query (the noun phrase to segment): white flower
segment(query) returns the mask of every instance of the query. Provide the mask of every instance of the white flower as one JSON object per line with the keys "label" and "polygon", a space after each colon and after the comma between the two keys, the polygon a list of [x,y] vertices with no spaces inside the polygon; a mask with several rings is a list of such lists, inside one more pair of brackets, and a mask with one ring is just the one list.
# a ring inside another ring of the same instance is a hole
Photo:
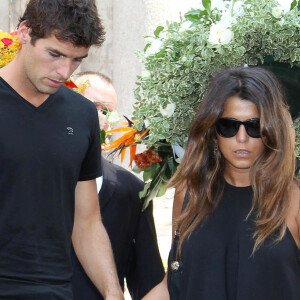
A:
{"label": "white flower", "polygon": [[223,26],[227,28],[232,26],[235,22],[236,24],[236,16],[233,16],[231,12],[231,11],[227,10],[229,11],[225,11],[222,15],[221,19],[219,23],[223,24]]}
{"label": "white flower", "polygon": [[276,18],[280,18],[282,15],[284,11],[282,7],[283,6],[277,6],[273,8],[271,12],[274,17]]}
{"label": "white flower", "polygon": [[167,117],[171,117],[173,114],[175,110],[176,106],[176,104],[175,103],[171,103],[167,105],[166,108],[162,108],[164,107],[160,106],[160,111],[163,116]]}
{"label": "white flower", "polygon": [[159,39],[155,39],[152,43],[147,49],[145,54],[147,55],[145,56],[148,56],[156,54],[160,49],[163,44],[163,42]]}
{"label": "white flower", "polygon": [[290,11],[291,5],[293,1],[294,0],[277,0],[277,1],[282,8],[284,12],[285,13],[289,11]]}
{"label": "white flower", "polygon": [[180,27],[179,32],[181,32],[185,31],[189,29],[193,23],[190,21],[186,21],[182,23]]}
{"label": "white flower", "polygon": [[233,7],[233,13],[235,16],[239,16],[243,14],[244,12],[244,5],[243,1],[236,1],[238,2],[234,2]]}
{"label": "white flower", "polygon": [[211,27],[208,41],[212,44],[222,44],[222,45],[230,43],[230,42],[233,38],[234,34],[233,33],[226,25],[227,24],[220,23],[216,23],[218,24],[213,24]]}
{"label": "white flower", "polygon": [[142,79],[146,80],[144,79],[150,79],[151,75],[151,73],[147,70],[142,71],[142,75],[141,73]]}
{"label": "white flower", "polygon": [[147,119],[145,119],[144,122],[145,127],[148,128],[150,124],[150,121]]}
{"label": "white flower", "polygon": [[107,119],[110,125],[113,125],[119,122],[120,118],[117,111],[113,111],[109,113]]}

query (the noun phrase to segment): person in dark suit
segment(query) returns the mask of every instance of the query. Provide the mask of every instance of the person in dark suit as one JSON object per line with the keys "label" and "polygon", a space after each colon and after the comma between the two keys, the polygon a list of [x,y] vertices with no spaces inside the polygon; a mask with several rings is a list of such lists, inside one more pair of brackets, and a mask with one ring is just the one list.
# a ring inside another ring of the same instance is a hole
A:
{"label": "person in dark suit", "polygon": [[[149,205],[142,213],[142,201],[139,197],[139,192],[144,188],[144,183],[129,171],[102,158],[102,174],[103,172],[102,182],[98,178],[99,198],[102,220],[110,238],[119,279],[121,287],[124,288],[124,279],[126,279],[128,289],[133,300],[140,299],[157,284],[164,278],[164,271],[158,248],[155,227],[153,217],[153,205],[151,201]],[[87,92],[89,99],[98,103],[105,100],[109,109],[114,110],[117,100],[111,82],[107,80],[106,76],[102,77],[102,74],[88,72],[88,73],[79,74],[74,83],[89,80],[89,85]],[[103,298],[86,275],[73,251],[72,255],[73,265],[73,288],[74,300],[99,300]],[[110,90],[112,93],[106,93],[105,99],[101,98],[101,89],[94,93],[92,89],[95,85],[99,88],[98,79],[110,86],[106,87],[106,92]],[[101,99],[95,99],[96,94]]]}

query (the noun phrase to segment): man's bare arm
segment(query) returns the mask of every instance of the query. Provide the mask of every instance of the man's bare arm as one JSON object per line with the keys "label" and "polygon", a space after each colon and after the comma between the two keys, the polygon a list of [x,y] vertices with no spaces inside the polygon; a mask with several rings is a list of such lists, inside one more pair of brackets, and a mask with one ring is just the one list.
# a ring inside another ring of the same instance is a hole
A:
{"label": "man's bare arm", "polygon": [[82,181],[78,182],[75,192],[75,211],[74,224],[72,238],[74,249],[79,260],[87,274],[106,300],[123,300],[124,297],[120,287],[114,262],[110,242],[106,231],[102,223],[100,213],[98,197],[96,189],[96,183],[94,179],[89,181]]}

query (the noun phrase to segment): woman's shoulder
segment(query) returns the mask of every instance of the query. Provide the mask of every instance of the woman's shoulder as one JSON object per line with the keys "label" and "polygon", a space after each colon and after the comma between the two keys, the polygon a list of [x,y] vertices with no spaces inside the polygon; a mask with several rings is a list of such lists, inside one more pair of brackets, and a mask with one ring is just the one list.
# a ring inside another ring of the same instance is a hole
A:
{"label": "woman's shoulder", "polygon": [[287,225],[299,249],[300,249],[300,183],[298,180],[294,180],[292,184],[289,196],[290,197],[288,213],[287,218]]}

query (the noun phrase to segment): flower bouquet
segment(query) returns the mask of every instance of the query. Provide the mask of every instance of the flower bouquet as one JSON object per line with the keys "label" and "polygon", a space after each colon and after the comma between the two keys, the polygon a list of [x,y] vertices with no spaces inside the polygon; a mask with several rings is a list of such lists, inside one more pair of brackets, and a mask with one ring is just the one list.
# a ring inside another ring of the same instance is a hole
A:
{"label": "flower bouquet", "polygon": [[0,31],[0,68],[1,68],[8,64],[16,55],[18,51],[21,47],[21,44],[16,33],[16,32],[9,33],[2,31]]}

